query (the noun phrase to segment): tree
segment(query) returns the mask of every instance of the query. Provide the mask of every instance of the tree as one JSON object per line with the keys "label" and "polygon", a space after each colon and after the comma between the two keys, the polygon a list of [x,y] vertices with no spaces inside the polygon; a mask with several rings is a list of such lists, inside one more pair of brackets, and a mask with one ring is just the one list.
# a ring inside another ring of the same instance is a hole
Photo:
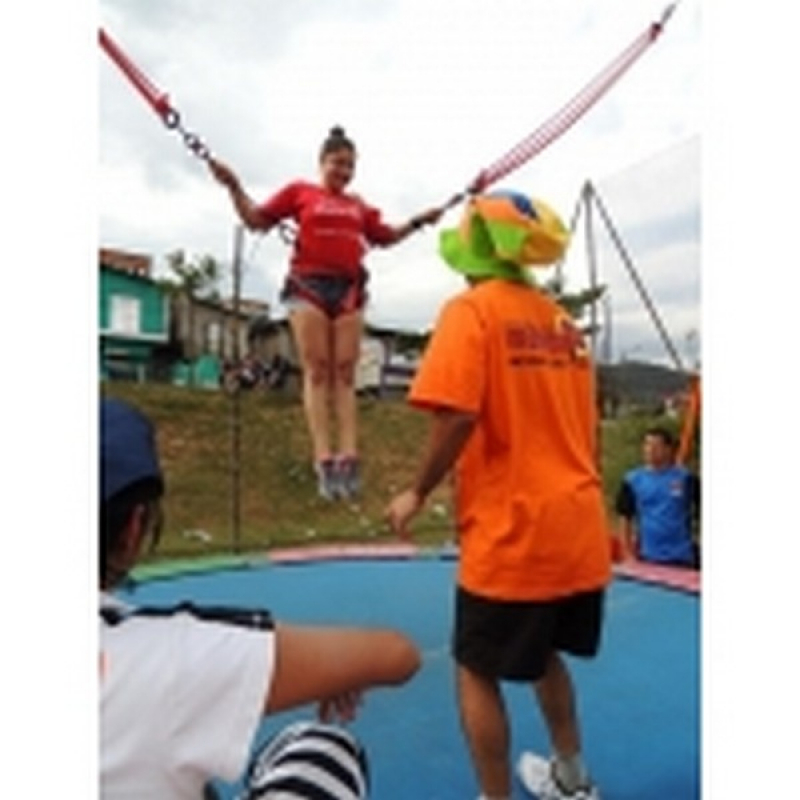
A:
{"label": "tree", "polygon": [[220,299],[218,285],[221,279],[221,271],[219,263],[211,256],[205,255],[190,261],[186,257],[184,251],[180,249],[166,255],[167,264],[172,275],[161,282],[170,292],[183,294],[192,299],[200,299],[216,301]]}

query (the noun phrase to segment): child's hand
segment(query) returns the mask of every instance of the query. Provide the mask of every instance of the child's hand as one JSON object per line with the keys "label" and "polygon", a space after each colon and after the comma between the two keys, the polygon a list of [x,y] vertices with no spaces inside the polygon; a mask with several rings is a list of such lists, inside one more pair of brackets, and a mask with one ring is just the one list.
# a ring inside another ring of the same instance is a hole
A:
{"label": "child's hand", "polygon": [[321,722],[328,723],[338,721],[344,723],[352,721],[356,716],[358,708],[362,703],[362,695],[360,691],[354,690],[320,702],[318,708],[318,716]]}

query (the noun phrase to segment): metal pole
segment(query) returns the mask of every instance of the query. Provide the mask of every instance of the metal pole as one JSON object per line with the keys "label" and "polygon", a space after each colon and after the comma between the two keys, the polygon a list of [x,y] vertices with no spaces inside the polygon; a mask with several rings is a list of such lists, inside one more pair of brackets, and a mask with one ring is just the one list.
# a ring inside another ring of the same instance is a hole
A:
{"label": "metal pole", "polygon": [[677,370],[681,372],[686,372],[679,355],[635,267],[599,195],[594,191],[594,200],[615,246],[649,313],[659,333],[663,343],[674,363]]}
{"label": "metal pole", "polygon": [[[573,238],[579,221],[581,209],[583,205],[583,191],[581,191],[575,205],[571,220],[569,229],[570,237],[570,242]],[[564,263],[566,256],[566,252],[555,265],[555,274],[557,285],[557,289],[558,293],[563,292],[564,286],[564,278],[563,273]]]}
{"label": "metal pole", "polygon": [[[587,259],[589,270],[590,286],[593,296],[598,286],[596,250],[594,239],[594,229],[592,217],[592,198],[594,194],[592,184],[586,181],[582,194],[585,208],[585,220]],[[597,332],[598,324],[597,306],[598,298],[593,297],[590,308],[590,335],[592,356],[597,362],[598,358],[597,347]]]}
{"label": "metal pole", "polygon": [[604,336],[603,359],[606,364],[611,364],[613,360],[612,319],[612,310],[611,297],[609,292],[605,291],[603,295],[604,317],[604,325],[605,329]]}
{"label": "metal pole", "polygon": [[594,373],[594,395],[592,399],[595,413],[596,459],[598,470],[602,473],[603,432],[602,428],[603,408],[603,382],[597,349],[597,305],[598,299],[594,295],[598,283],[597,278],[597,266],[592,213],[592,200],[593,192],[591,183],[587,180],[581,192],[581,203],[585,213],[586,249],[591,291],[593,295],[590,310],[590,335],[592,364]]}
{"label": "metal pole", "polygon": [[[233,550],[238,554],[241,548],[241,533],[240,529],[241,509],[241,400],[239,383],[236,379],[231,392],[230,417],[231,443],[231,522]],[[241,260],[244,229],[243,225],[236,225],[234,233],[233,277],[233,326],[232,359],[237,375],[240,364],[239,325],[241,270]]]}

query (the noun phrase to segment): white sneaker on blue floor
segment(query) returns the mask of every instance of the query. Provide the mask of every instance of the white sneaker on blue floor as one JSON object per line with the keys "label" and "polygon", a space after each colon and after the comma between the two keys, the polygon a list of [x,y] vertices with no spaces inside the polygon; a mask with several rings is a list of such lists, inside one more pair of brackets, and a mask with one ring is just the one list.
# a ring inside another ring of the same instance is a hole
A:
{"label": "white sneaker on blue floor", "polygon": [[517,770],[520,779],[525,789],[540,800],[601,800],[600,795],[596,787],[592,786],[579,788],[574,793],[566,793],[557,783],[553,775],[552,761],[530,752],[524,752],[519,759]]}

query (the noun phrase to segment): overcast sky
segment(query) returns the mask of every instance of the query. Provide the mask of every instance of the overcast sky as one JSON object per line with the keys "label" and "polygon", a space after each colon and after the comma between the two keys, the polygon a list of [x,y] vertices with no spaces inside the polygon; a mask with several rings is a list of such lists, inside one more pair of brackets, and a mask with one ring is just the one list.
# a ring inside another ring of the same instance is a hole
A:
{"label": "overcast sky", "polygon": [[[358,145],[359,161],[353,188],[394,222],[447,198],[557,110],[662,14],[666,1],[590,0],[556,3],[539,0],[462,0],[456,5],[445,0],[294,0],[290,3],[265,0],[161,0],[157,3],[101,0],[98,21],[160,90],[166,91],[188,130],[198,133],[214,154],[235,168],[252,197],[261,200],[292,178],[316,178],[318,146],[332,124],[342,124]],[[699,328],[700,222],[700,3],[683,0],[659,40],[585,118],[542,153],[493,188],[514,188],[543,198],[569,221],[585,179],[595,182],[676,344]],[[166,253],[182,247],[188,254],[210,254],[230,265],[235,220],[226,195],[174,133],[169,133],[98,47],[99,243],[152,255],[159,271]],[[431,327],[441,302],[462,285],[436,255],[437,231],[428,229],[394,248],[370,253],[371,285],[370,323],[420,330]],[[615,355],[663,359],[665,351],[628,278],[610,251],[600,255],[601,279],[610,286]],[[287,267],[287,247],[273,234],[246,237],[243,294],[268,300],[281,316],[277,295]],[[568,288],[578,290],[588,281],[583,234],[579,231],[567,262]],[[456,209],[443,218],[439,228],[457,223]]]}

